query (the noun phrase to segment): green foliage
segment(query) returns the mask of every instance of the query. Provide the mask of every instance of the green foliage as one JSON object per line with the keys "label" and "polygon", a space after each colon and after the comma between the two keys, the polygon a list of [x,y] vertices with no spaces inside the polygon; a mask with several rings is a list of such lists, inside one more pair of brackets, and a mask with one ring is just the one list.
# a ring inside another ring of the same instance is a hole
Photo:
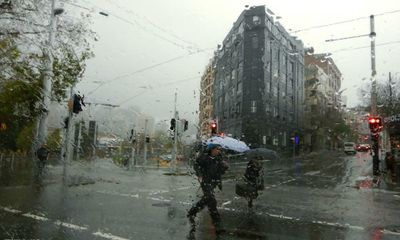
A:
{"label": "green foliage", "polygon": [[56,151],[60,149],[61,147],[62,142],[61,133],[61,129],[56,129],[48,136],[47,141],[47,145],[50,151]]}
{"label": "green foliage", "polygon": [[22,151],[25,152],[29,151],[33,141],[34,135],[34,124],[32,124],[25,126],[19,133],[19,134],[16,140],[16,145],[17,149]]}

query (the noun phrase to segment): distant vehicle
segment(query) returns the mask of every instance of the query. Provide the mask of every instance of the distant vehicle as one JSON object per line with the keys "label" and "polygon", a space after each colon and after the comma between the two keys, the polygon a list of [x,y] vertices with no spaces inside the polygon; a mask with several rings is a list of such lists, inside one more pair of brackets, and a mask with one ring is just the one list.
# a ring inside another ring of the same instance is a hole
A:
{"label": "distant vehicle", "polygon": [[357,146],[356,149],[357,151],[362,152],[366,152],[370,150],[371,148],[372,147],[368,144],[361,144]]}
{"label": "distant vehicle", "polygon": [[356,144],[353,142],[345,142],[344,145],[344,152],[347,154],[356,154]]}
{"label": "distant vehicle", "polygon": [[165,155],[161,155],[160,158],[165,161],[171,161],[172,159],[172,155],[171,154],[167,154]]}

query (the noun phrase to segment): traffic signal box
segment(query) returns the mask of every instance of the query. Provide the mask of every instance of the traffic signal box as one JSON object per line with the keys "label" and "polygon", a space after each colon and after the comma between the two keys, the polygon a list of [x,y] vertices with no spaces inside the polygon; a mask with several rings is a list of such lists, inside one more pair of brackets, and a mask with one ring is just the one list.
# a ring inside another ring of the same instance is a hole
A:
{"label": "traffic signal box", "polygon": [[217,123],[213,122],[211,124],[211,134],[217,134]]}
{"label": "traffic signal box", "polygon": [[382,131],[383,127],[382,118],[380,117],[371,117],[368,119],[369,125],[369,126],[371,133],[380,133],[378,132]]}

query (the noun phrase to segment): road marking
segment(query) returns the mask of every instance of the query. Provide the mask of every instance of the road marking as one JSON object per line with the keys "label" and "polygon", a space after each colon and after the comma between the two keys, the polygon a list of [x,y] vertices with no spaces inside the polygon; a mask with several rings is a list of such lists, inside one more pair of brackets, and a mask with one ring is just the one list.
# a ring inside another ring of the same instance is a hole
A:
{"label": "road marking", "polygon": [[303,175],[309,176],[313,176],[321,173],[321,171],[311,171],[306,173]]}
{"label": "road marking", "polygon": [[81,231],[89,229],[86,227],[84,227],[73,224],[67,223],[57,220],[53,223],[59,226],[61,226],[76,230],[81,230]]}
{"label": "road marking", "polygon": [[139,194],[127,194],[115,192],[107,191],[95,191],[98,193],[113,195],[120,196],[135,198],[139,199],[137,198],[139,198]]}
{"label": "road marking", "polygon": [[151,197],[147,197],[146,199],[156,201],[167,202],[171,202],[171,200],[160,198]]}
{"label": "road marking", "polygon": [[294,179],[290,179],[277,184],[274,184],[270,186],[264,188],[265,190],[273,188],[276,188],[278,186],[289,183],[297,180],[293,178]]}
{"label": "road marking", "polygon": [[[56,225],[68,228],[75,230],[86,231],[88,230],[88,227],[81,226],[69,223],[63,222],[59,220],[55,220],[53,223]],[[92,233],[93,235],[113,240],[130,240],[128,239],[113,235],[109,233],[104,233],[100,231],[99,231]],[[36,215],[31,213],[23,213],[25,214],[21,214],[21,216],[28,217],[38,221],[51,221],[50,219],[45,217]],[[22,213],[22,211],[14,209],[12,209],[8,207],[4,207],[0,206],[0,208],[4,211],[16,214],[18,214]]]}
{"label": "road marking", "polygon": [[26,213],[21,215],[23,216],[35,219],[36,220],[44,221],[48,221],[49,219],[45,217],[39,216],[29,213]]}
{"label": "road marking", "polygon": [[395,235],[400,236],[400,232],[395,232],[388,230],[384,229],[383,228],[382,233],[387,234]]}
{"label": "road marking", "polygon": [[128,240],[130,239],[120,237],[118,236],[113,235],[109,233],[104,233],[100,231],[98,231],[94,233],[91,233],[96,236],[102,237],[107,239],[116,240]]}
{"label": "road marking", "polygon": [[6,207],[1,207],[4,211],[12,213],[21,213],[21,211],[13,209]]}

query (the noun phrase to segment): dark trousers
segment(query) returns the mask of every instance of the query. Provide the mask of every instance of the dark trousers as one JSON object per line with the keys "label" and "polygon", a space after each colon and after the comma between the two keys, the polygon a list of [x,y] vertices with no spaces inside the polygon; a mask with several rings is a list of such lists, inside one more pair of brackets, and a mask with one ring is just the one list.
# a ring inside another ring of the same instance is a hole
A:
{"label": "dark trousers", "polygon": [[214,195],[214,186],[211,185],[213,184],[202,183],[201,186],[203,193],[203,195],[199,201],[189,210],[188,214],[191,216],[197,216],[195,215],[203,209],[203,208],[207,206],[210,213],[211,218],[214,225],[217,227],[220,225],[221,219],[219,213],[217,209],[217,202]]}

